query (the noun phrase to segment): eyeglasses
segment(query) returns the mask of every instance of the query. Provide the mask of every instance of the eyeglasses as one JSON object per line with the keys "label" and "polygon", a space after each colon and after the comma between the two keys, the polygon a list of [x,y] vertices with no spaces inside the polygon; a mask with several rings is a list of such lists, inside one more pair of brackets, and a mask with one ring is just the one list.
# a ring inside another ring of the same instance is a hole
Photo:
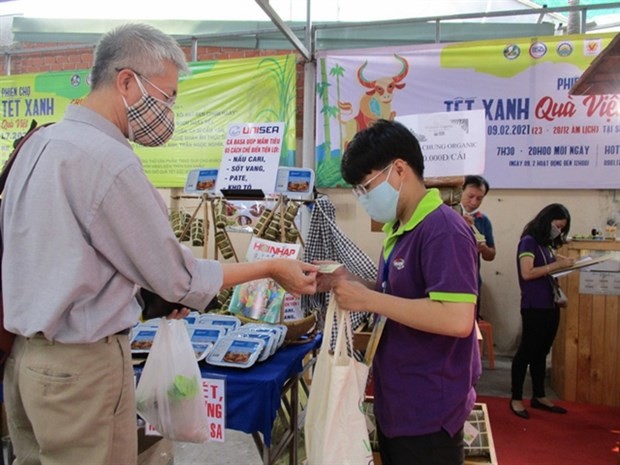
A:
{"label": "eyeglasses", "polygon": [[176,96],[172,96],[167,93],[155,84],[149,80],[145,77],[138,73],[136,73],[137,76],[149,84],[161,93],[161,94],[166,98],[162,101],[171,107],[176,103]]}
{"label": "eyeglasses", "polygon": [[363,184],[354,185],[352,189],[354,196],[359,197],[368,194],[368,186],[378,177],[387,170],[393,166],[393,163],[391,163],[386,166],[378,173],[369,180]]}
{"label": "eyeglasses", "polygon": [[133,72],[139,79],[144,81],[149,84],[158,91],[166,98],[163,99],[159,99],[170,107],[174,106],[176,102],[176,96],[172,96],[170,95],[140,73],[130,68],[117,68],[116,71],[119,72],[123,70],[123,69],[127,69]]}

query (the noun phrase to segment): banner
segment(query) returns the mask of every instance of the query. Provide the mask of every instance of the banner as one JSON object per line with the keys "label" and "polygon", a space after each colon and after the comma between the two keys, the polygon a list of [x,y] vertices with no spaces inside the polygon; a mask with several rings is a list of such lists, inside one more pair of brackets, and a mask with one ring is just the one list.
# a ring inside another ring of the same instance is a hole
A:
{"label": "banner", "polygon": [[[288,55],[190,63],[191,74],[180,78],[177,102],[174,107],[176,130],[171,140],[163,147],[151,148],[134,145],[135,151],[142,160],[146,174],[156,187],[183,187],[189,170],[195,168],[219,168],[229,125],[233,123],[261,123],[284,122],[284,130],[279,161],[281,166],[295,166],[296,136],[295,120],[296,100],[296,55]],[[0,125],[0,163],[6,161],[15,139],[25,134],[33,118],[40,124],[61,119],[69,103],[78,103],[90,92],[89,70],[6,76],[0,77],[1,120]]]}
{"label": "banner", "polygon": [[493,188],[571,188],[614,189],[620,187],[620,95],[569,96],[568,91],[591,62],[613,38],[614,33],[509,39],[448,44],[435,44],[320,53],[317,66],[316,131],[316,187],[346,186],[340,175],[340,159],[345,147],[357,131],[367,127],[379,118],[397,119],[417,114],[422,122],[425,114],[447,112],[484,110],[486,123],[485,176]]}

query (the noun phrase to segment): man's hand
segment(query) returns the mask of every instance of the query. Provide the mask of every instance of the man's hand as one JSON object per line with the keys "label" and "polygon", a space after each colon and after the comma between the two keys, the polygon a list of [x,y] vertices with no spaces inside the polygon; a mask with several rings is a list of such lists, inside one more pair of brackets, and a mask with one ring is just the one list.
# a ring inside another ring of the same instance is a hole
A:
{"label": "man's hand", "polygon": [[172,320],[173,319],[182,319],[186,317],[190,314],[190,309],[184,307],[182,308],[173,310],[171,313],[166,316],[166,319]]}
{"label": "man's hand", "polygon": [[269,261],[271,262],[271,278],[278,282],[286,291],[294,295],[307,294],[312,294],[316,293],[317,285],[317,278],[318,266],[303,262],[298,260],[286,259],[274,259]]}

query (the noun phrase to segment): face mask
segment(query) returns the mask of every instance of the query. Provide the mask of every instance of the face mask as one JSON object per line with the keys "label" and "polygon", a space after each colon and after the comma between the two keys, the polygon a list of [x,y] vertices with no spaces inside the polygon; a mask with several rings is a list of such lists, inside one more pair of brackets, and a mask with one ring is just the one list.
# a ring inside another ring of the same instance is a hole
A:
{"label": "face mask", "polygon": [[400,191],[391,186],[388,181],[392,168],[390,167],[386,180],[367,193],[358,197],[361,204],[371,218],[376,221],[382,223],[386,223],[394,221],[397,217],[397,208]]}
{"label": "face mask", "polygon": [[561,235],[561,231],[555,224],[551,223],[550,236],[551,240],[554,240]]}
{"label": "face mask", "polygon": [[141,145],[153,147],[162,145],[170,139],[174,132],[175,127],[174,120],[174,114],[169,104],[152,96],[147,93],[138,76],[134,74],[137,82],[142,93],[142,97],[133,105],[129,106],[123,97],[123,100],[127,109],[128,125],[128,139]]}
{"label": "face mask", "polygon": [[477,208],[471,211],[468,211],[461,203],[461,208],[464,214],[470,215],[472,216],[479,212],[479,208]]}

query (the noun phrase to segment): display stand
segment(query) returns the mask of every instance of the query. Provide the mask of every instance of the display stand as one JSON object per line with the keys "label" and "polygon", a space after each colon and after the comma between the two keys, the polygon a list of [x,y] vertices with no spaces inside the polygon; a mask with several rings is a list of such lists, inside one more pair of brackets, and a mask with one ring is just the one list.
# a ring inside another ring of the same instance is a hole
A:
{"label": "display stand", "polygon": [[[193,210],[191,215],[186,213],[182,207],[171,207],[169,217],[173,230],[179,241],[180,242],[191,241],[193,246],[201,246],[203,249],[202,258],[207,258],[207,253],[209,222],[208,212],[206,208],[207,193],[200,195],[175,195],[170,198],[174,201],[185,200],[199,200],[199,204]],[[202,210],[203,212],[202,218],[198,218],[198,213]],[[200,230],[200,234],[196,234],[196,230]]]}
{"label": "display stand", "polygon": [[[315,362],[316,337],[306,337],[303,344],[293,341],[308,332],[317,322],[314,314],[305,319],[282,322],[287,325],[287,341],[290,345],[279,350],[274,357],[249,371],[244,371],[208,366],[200,366],[204,376],[215,375],[226,375],[228,396],[226,410],[227,427],[251,434],[264,464],[273,464],[288,451],[290,464],[298,464],[299,432],[303,426],[304,414],[301,400],[308,395],[309,389],[305,378]],[[238,262],[242,260],[235,247],[228,227],[233,223],[233,232],[236,225],[227,214],[226,202],[241,201],[252,201],[261,207],[261,214],[251,231],[251,235],[276,242],[294,243],[298,241],[304,247],[304,242],[295,222],[299,207],[307,200],[294,200],[283,194],[266,196],[261,192],[243,191],[225,192],[220,197],[206,192],[199,196],[191,195],[176,197],[200,201],[193,210],[179,236],[184,238],[202,209],[205,228],[203,254],[205,258],[211,250],[215,259]],[[226,309],[231,289],[218,295],[219,310]],[[247,407],[250,403],[262,406],[250,415]],[[287,368],[292,356],[298,361],[299,367]],[[272,444],[271,432],[276,414],[278,420]],[[243,392],[251,396],[245,398]],[[208,240],[213,234],[213,241]]]}

